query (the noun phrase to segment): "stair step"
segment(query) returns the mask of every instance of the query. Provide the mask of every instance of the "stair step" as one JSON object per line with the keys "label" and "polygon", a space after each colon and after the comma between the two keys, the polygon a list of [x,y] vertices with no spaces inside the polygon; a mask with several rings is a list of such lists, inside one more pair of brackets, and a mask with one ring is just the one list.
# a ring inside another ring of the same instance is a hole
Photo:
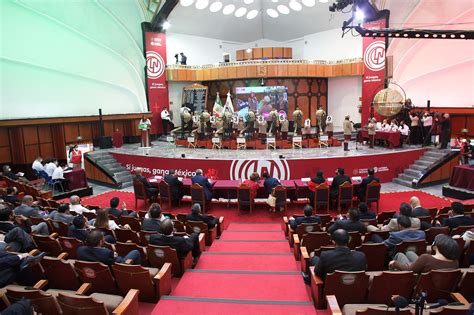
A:
{"label": "stair step", "polygon": [[411,182],[414,178],[413,176],[402,173],[403,174],[399,174],[398,178],[399,178],[403,180],[409,181]]}
{"label": "stair step", "polygon": [[426,169],[427,168],[423,165],[412,164],[409,168],[415,170],[417,170],[422,171]]}
{"label": "stair step", "polygon": [[401,185],[408,187],[412,187],[412,185],[411,181],[407,181],[399,178],[394,178],[393,181],[394,182]]}
{"label": "stair step", "polygon": [[420,170],[412,169],[409,168],[404,170],[404,173],[410,176],[413,176],[414,178],[418,177],[421,173]]}
{"label": "stair step", "polygon": [[427,152],[426,152],[424,156],[439,158],[445,156],[446,154],[445,152],[429,151]]}
{"label": "stair step", "polygon": [[432,162],[432,163],[437,161],[441,158],[434,157],[424,156],[422,157],[418,160],[423,161]]}
{"label": "stair step", "polygon": [[427,167],[428,166],[430,166],[434,163],[430,162],[429,162],[421,160],[417,160],[416,162],[415,160],[415,165],[419,165]]}

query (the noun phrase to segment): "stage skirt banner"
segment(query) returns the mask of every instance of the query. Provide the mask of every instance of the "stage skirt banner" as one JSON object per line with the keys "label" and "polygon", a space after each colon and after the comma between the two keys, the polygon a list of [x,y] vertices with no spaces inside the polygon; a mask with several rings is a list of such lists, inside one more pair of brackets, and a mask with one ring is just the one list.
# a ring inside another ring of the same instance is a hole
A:
{"label": "stage skirt banner", "polygon": [[418,150],[362,156],[326,158],[298,159],[272,159],[246,160],[242,159],[236,160],[197,159],[187,158],[168,158],[111,153],[118,162],[132,172],[137,167],[143,168],[144,177],[162,176],[166,175],[170,169],[174,169],[179,177],[193,177],[196,169],[202,169],[205,175],[212,179],[229,180],[241,180],[248,179],[253,172],[261,173],[268,172],[272,176],[284,180],[314,177],[319,170],[323,171],[325,177],[334,177],[337,167],[343,167],[349,176],[360,176],[364,177],[367,173],[367,169],[373,167],[382,182],[389,182],[417,159],[425,152],[423,148]]}
{"label": "stage skirt banner", "polygon": [[162,131],[161,111],[165,108],[169,108],[168,87],[166,79],[166,37],[164,33],[146,32],[145,34],[146,46],[146,69],[147,81],[148,101],[149,109],[153,114],[151,130],[151,134],[161,133]]}
{"label": "stage skirt banner", "polygon": [[[386,51],[386,39],[384,38],[363,37],[363,54],[364,70],[362,80],[362,87],[361,122],[364,127],[370,117],[371,108],[371,104],[376,93],[384,88]],[[384,19],[364,24],[365,29],[378,29],[386,27],[386,20]],[[379,120],[378,115],[374,112],[375,117]]]}

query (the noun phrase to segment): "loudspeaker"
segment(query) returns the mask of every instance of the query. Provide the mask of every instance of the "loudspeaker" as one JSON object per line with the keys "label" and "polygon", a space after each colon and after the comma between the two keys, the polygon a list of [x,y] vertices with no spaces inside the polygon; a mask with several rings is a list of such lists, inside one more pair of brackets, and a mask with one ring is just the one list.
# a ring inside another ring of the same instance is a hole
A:
{"label": "loudspeaker", "polygon": [[104,136],[102,137],[101,137],[93,139],[93,144],[96,148],[97,146],[101,149],[105,149],[112,148],[112,138],[109,136]]}
{"label": "loudspeaker", "polygon": [[427,110],[429,113],[430,109],[430,100],[427,100]]}

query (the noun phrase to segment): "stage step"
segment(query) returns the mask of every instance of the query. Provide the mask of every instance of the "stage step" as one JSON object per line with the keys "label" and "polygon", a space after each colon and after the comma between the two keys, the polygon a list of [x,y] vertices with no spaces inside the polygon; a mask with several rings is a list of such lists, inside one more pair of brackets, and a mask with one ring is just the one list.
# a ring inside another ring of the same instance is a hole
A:
{"label": "stage step", "polygon": [[117,187],[123,188],[132,186],[132,180],[133,178],[129,171],[119,163],[114,158],[108,151],[97,150],[89,153],[89,157],[97,166],[101,168],[107,173],[111,175],[117,183]]}
{"label": "stage step", "polygon": [[392,182],[399,184],[403,186],[410,187],[412,187],[412,185],[411,181],[407,181],[400,178],[396,178],[392,180],[394,181]]}
{"label": "stage step", "polygon": [[404,174],[408,175],[409,176],[416,177],[420,175],[421,174],[420,170],[408,168],[404,170]]}

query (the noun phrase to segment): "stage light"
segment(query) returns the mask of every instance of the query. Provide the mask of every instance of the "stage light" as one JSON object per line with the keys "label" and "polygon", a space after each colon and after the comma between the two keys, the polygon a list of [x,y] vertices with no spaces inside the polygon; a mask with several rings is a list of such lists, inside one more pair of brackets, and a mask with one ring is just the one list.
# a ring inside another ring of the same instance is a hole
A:
{"label": "stage light", "polygon": [[222,9],[223,5],[223,3],[219,1],[215,1],[217,2],[213,2],[210,6],[210,11],[214,13],[220,11]]}
{"label": "stage light", "polygon": [[225,15],[229,15],[233,13],[235,9],[235,5],[231,4],[226,5],[223,9],[223,14]]}
{"label": "stage light", "polygon": [[197,9],[202,10],[206,8],[209,4],[209,0],[197,0],[195,5]]}
{"label": "stage light", "polygon": [[360,25],[364,20],[365,19],[365,15],[363,11],[359,8],[357,8],[355,14],[355,20],[359,22]]}
{"label": "stage light", "polygon": [[248,53],[251,53],[253,51],[251,50],[253,49],[250,48],[246,49],[247,54]]}
{"label": "stage light", "polygon": [[277,18],[279,15],[277,11],[273,9],[269,8],[271,9],[267,9],[266,11],[267,15],[273,18]]}
{"label": "stage light", "polygon": [[289,3],[289,7],[295,11],[301,11],[302,9],[302,5],[298,2],[295,0],[291,0]]}
{"label": "stage light", "polygon": [[171,27],[171,23],[167,21],[165,21],[162,26],[162,29],[165,30],[169,29]]}
{"label": "stage light", "polygon": [[244,0],[244,3],[247,4],[251,4],[255,1],[253,0]]}
{"label": "stage light", "polygon": [[249,11],[246,16],[246,18],[250,20],[253,19],[258,16],[259,12],[259,11],[255,9],[250,11]]}
{"label": "stage light", "polygon": [[278,11],[282,14],[286,15],[290,13],[290,9],[285,5],[278,5],[277,8]]}
{"label": "stage light", "polygon": [[185,7],[191,6],[194,2],[194,0],[180,0],[180,4]]}
{"label": "stage light", "polygon": [[315,6],[316,2],[315,0],[302,0],[302,2],[305,6],[310,7],[311,7]]}
{"label": "stage light", "polygon": [[247,8],[243,7],[238,8],[235,12],[235,16],[240,18],[240,17],[244,16],[247,12]]}

